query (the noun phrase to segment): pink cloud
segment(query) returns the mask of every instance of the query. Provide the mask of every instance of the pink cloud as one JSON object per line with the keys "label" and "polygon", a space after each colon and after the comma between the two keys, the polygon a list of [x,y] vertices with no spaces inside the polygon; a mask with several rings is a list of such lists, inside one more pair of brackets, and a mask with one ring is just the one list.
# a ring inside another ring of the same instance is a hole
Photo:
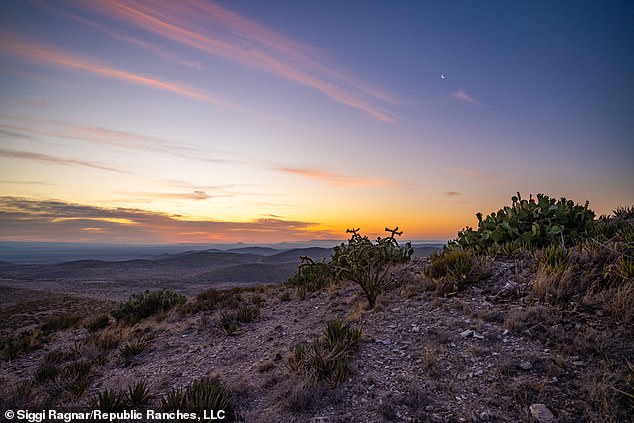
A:
{"label": "pink cloud", "polygon": [[[83,6],[88,7],[182,44],[231,61],[269,73],[316,90],[335,101],[361,111],[381,122],[394,123],[394,116],[386,110],[373,104],[363,97],[370,97],[394,104],[394,99],[376,89],[321,64],[319,60],[314,59],[310,49],[271,30],[219,6],[195,0],[178,2],[166,1],[155,1],[146,3],[105,0],[98,2],[82,3]],[[341,88],[342,83],[348,88]]]}
{"label": "pink cloud", "polygon": [[469,103],[475,104],[478,102],[464,90],[459,90],[453,93],[452,92],[452,97],[455,99]]}
{"label": "pink cloud", "polygon": [[125,171],[93,162],[75,159],[63,158],[45,154],[14,150],[0,149],[0,157],[46,162],[63,165],[74,165],[115,172],[126,173],[131,173]]}
{"label": "pink cloud", "polygon": [[375,186],[373,187],[392,185],[391,181],[375,178],[354,177],[336,174],[312,169],[292,168],[279,168],[278,170],[286,173],[324,182],[337,187],[366,186]]}
{"label": "pink cloud", "polygon": [[49,47],[37,45],[26,41],[22,41],[10,36],[3,35],[0,44],[0,51],[25,60],[52,65],[69,70],[81,71],[119,80],[137,85],[146,86],[155,89],[169,92],[213,105],[249,114],[258,114],[236,104],[213,97],[193,89],[174,83],[165,81],[152,77],[133,73],[104,65],[82,57]]}
{"label": "pink cloud", "polygon": [[281,218],[265,217],[243,222],[223,221],[210,218],[194,218],[133,208],[98,207],[91,205],[71,203],[58,200],[42,200],[18,197],[0,197],[0,225],[3,229],[0,235],[0,239],[7,240],[109,242],[144,243],[183,242],[275,242],[324,238],[337,238],[339,234],[318,229],[319,224],[314,222],[287,220]]}

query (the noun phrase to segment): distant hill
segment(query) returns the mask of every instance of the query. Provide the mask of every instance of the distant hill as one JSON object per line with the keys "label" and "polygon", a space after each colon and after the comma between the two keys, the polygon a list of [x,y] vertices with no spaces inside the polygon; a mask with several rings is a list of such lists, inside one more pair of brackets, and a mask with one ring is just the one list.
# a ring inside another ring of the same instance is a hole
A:
{"label": "distant hill", "polygon": [[326,258],[327,259],[331,257],[334,251],[333,248],[311,247],[307,248],[298,248],[273,255],[265,258],[262,262],[269,263],[287,263],[291,262],[298,263],[300,262],[299,256],[307,256],[316,261]]}
{"label": "distant hill", "polygon": [[252,247],[248,247],[234,248],[226,250],[228,252],[244,254],[252,254],[264,256],[269,256],[283,252],[287,250],[282,250],[274,248],[268,247],[264,247],[254,246]]}

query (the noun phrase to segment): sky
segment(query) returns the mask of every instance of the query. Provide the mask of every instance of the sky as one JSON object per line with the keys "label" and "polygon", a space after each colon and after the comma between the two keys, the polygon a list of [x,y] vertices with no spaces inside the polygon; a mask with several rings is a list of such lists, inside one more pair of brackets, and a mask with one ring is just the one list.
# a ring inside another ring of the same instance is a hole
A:
{"label": "sky", "polygon": [[630,1],[597,2],[529,1],[330,1],[248,0],[54,1],[6,1],[0,2],[0,241],[61,241],[134,244],[236,242],[259,243],[346,238],[345,229],[354,227],[374,237],[397,225],[410,240],[449,240],[463,227],[476,225],[475,212],[487,214],[509,204],[516,192],[569,198],[582,205],[587,199],[597,215],[607,214],[620,205],[634,205],[634,3]]}

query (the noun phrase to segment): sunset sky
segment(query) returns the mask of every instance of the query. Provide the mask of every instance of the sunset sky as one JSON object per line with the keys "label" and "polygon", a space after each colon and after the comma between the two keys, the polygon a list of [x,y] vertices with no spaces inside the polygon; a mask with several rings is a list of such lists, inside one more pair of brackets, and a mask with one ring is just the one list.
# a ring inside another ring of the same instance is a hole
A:
{"label": "sunset sky", "polygon": [[345,229],[355,226],[373,237],[398,224],[407,239],[448,240],[464,227],[476,223],[475,212],[488,213],[510,203],[511,195],[537,193],[589,203],[597,215],[634,202],[634,1],[597,2],[531,1],[312,1],[248,0],[58,1],[2,1],[0,9],[0,240],[125,243],[272,242],[346,238]]}

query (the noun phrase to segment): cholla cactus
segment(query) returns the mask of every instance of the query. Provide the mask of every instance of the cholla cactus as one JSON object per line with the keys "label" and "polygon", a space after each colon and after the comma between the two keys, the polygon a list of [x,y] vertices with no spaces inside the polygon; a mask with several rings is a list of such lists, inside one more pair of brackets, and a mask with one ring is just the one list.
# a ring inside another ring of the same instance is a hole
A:
{"label": "cholla cactus", "polygon": [[390,236],[385,238],[377,238],[376,244],[369,240],[367,236],[362,236],[358,233],[359,229],[348,229],[346,233],[353,233],[347,244],[341,244],[336,247],[331,262],[338,278],[352,280],[361,287],[368,301],[370,309],[374,307],[377,297],[384,287],[390,268],[395,264],[408,262],[413,254],[413,249],[410,242],[401,247],[393,236],[403,234],[396,229],[386,228],[386,232],[390,232]]}

